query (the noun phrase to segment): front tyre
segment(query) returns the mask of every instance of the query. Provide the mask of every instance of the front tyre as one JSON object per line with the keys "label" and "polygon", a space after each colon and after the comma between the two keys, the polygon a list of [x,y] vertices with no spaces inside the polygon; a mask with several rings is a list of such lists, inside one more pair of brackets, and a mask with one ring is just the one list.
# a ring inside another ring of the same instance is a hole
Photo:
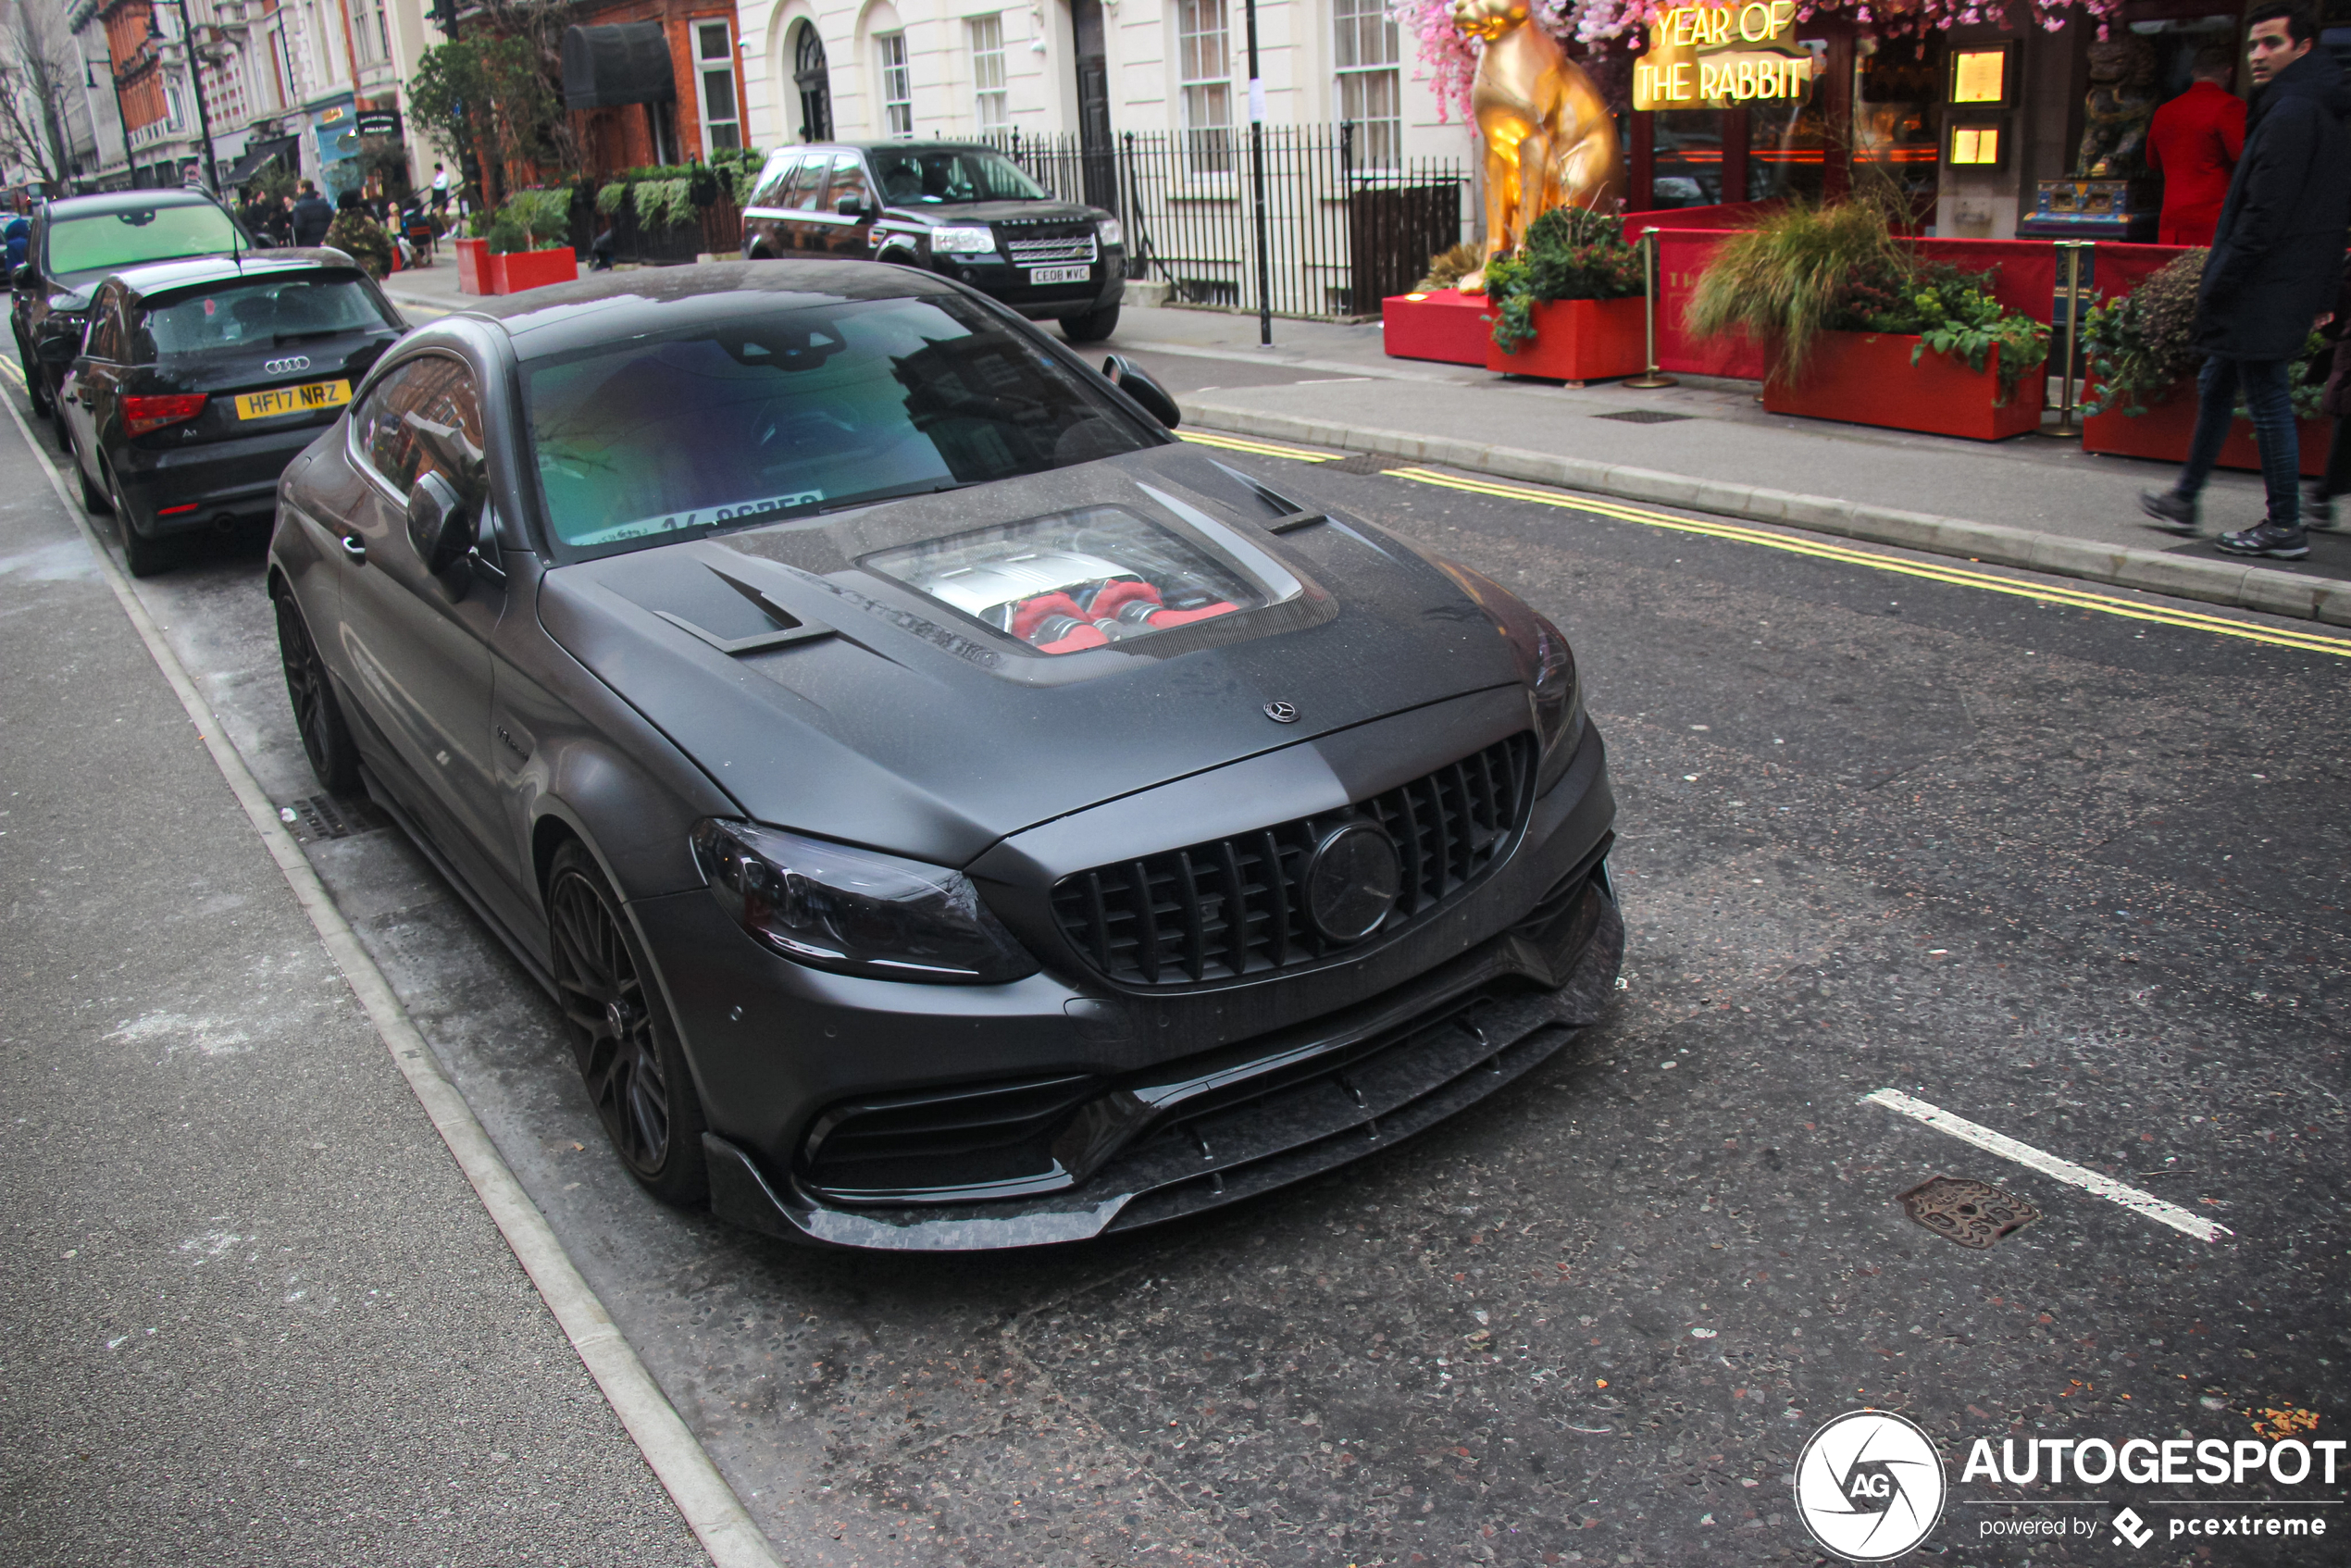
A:
{"label": "front tyre", "polygon": [[702,1108],[671,1020],[637,938],[595,860],[575,840],[564,844],[554,858],[547,890],[553,967],[575,1058],[608,1137],[626,1167],[653,1196],[675,1206],[697,1205],[707,1198]]}
{"label": "front tyre", "polygon": [[361,788],[357,750],[324,666],[291,591],[273,593],[282,663],[290,699],[306,756],[319,783],[332,795],[352,795]]}
{"label": "front tyre", "polygon": [[1120,317],[1120,305],[1114,304],[1097,310],[1062,317],[1061,325],[1065,340],[1075,344],[1092,344],[1107,340],[1115,330]]}

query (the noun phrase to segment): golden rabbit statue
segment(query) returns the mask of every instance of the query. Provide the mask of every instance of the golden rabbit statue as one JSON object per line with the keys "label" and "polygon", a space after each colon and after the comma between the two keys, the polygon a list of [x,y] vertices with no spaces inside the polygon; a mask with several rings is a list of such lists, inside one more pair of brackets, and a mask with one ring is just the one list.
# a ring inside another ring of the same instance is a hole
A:
{"label": "golden rabbit statue", "polygon": [[[1623,157],[1612,118],[1596,84],[1548,31],[1529,24],[1530,0],[1455,0],[1451,15],[1457,30],[1486,44],[1473,83],[1472,109],[1485,149],[1486,258],[1523,247],[1529,224],[1545,212],[1562,205],[1606,209],[1622,201],[1626,184]],[[1465,293],[1483,291],[1483,268],[1460,285]]]}

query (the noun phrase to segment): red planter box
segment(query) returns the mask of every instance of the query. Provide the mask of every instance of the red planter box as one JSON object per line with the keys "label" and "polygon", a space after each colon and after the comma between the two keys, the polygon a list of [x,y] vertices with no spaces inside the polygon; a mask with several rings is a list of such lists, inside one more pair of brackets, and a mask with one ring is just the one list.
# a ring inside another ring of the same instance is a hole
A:
{"label": "red planter box", "polygon": [[[2083,443],[2085,452],[2151,459],[2177,465],[2185,461],[2196,421],[2196,401],[2193,384],[2183,383],[2162,402],[2150,404],[2145,414],[2133,417],[2115,410],[2084,418]],[[2298,420],[2300,476],[2316,478],[2323,472],[2330,434],[2327,419]],[[2249,418],[2237,418],[2218,461],[2221,467],[2259,471],[2260,462]]]}
{"label": "red planter box", "polygon": [[486,241],[477,238],[459,237],[454,241],[456,251],[460,292],[472,294],[485,294],[497,292],[487,285],[490,258]]}
{"label": "red planter box", "polygon": [[1473,366],[1484,366],[1489,324],[1483,319],[1489,307],[1484,295],[1462,295],[1457,290],[1449,289],[1387,297],[1383,302],[1384,347],[1387,355]]}
{"label": "red planter box", "polygon": [[1913,367],[1910,356],[1921,339],[1914,336],[1830,331],[1820,334],[1801,380],[1794,385],[1767,380],[1763,399],[1767,411],[1986,441],[1999,440],[2038,429],[2044,403],[2045,377],[2037,370],[2021,378],[2006,406],[1995,406],[1998,350],[1994,348],[1982,372],[1971,370],[1963,358],[1928,352]]}
{"label": "red planter box", "polygon": [[567,245],[524,253],[511,253],[489,257],[492,293],[510,294],[539,287],[576,280],[579,273],[576,253]]}
{"label": "red planter box", "polygon": [[1487,308],[1485,367],[1490,371],[1582,383],[1589,380],[1638,375],[1646,367],[1645,301],[1637,297],[1600,301],[1581,300],[1537,303],[1532,309],[1537,337],[1509,354],[1492,341],[1493,308]]}

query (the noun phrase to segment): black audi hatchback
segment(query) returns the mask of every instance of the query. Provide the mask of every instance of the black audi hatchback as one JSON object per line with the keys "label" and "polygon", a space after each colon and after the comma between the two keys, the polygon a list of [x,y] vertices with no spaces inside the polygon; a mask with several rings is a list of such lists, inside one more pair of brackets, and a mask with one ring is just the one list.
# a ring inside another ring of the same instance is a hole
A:
{"label": "black audi hatchback", "polygon": [[403,339],[283,479],[267,574],[299,731],[322,784],[380,800],[559,1002],[576,1064],[618,1156],[653,1193],[780,1236],[869,1249],[976,1249],[1079,1239],[1232,1202],[1379,1151],[1511,1084],[1604,1014],[1623,943],[1606,865],[1614,811],[1602,748],[1561,631],[1497,583],[1165,429],[1166,396],[1114,358],[1106,376],[985,296],[921,271],[852,263],[733,262],[612,275],[470,306]]}
{"label": "black audi hatchback", "polygon": [[288,462],[336,418],[358,381],[406,325],[369,277],[335,252],[281,252],[160,264],[110,275],[92,292],[87,336],[56,391],[60,422],[89,505],[116,513],[130,570],[143,577],[168,564],[170,536],[275,515],[277,480]]}
{"label": "black audi hatchback", "polygon": [[1126,245],[1119,220],[1102,209],[1054,200],[1003,154],[982,144],[895,142],[787,147],[770,156],[743,211],[743,254],[747,259],[813,257],[869,260],[924,268],[978,290],[1032,319],[1056,319],[1071,342],[1093,343],[1110,337],[1117,325],[1126,276]]}

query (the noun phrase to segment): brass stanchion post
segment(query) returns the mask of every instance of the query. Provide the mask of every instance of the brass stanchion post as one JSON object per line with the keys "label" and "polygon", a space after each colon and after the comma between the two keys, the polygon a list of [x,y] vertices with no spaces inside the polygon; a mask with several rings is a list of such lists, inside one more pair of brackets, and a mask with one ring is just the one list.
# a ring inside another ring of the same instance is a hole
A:
{"label": "brass stanchion post", "polygon": [[1647,366],[1643,375],[1624,380],[1621,385],[1636,389],[1656,389],[1678,385],[1678,378],[1661,374],[1658,362],[1656,337],[1656,320],[1659,275],[1659,228],[1650,225],[1643,230],[1646,348]]}
{"label": "brass stanchion post", "polygon": [[2095,241],[2059,241],[2054,243],[2066,252],[2066,316],[2059,404],[2059,420],[2050,435],[2061,439],[2072,439],[2081,433],[2074,417],[2077,404],[2075,388],[2079,363],[2080,320],[2083,308],[2082,252],[2095,245]]}

